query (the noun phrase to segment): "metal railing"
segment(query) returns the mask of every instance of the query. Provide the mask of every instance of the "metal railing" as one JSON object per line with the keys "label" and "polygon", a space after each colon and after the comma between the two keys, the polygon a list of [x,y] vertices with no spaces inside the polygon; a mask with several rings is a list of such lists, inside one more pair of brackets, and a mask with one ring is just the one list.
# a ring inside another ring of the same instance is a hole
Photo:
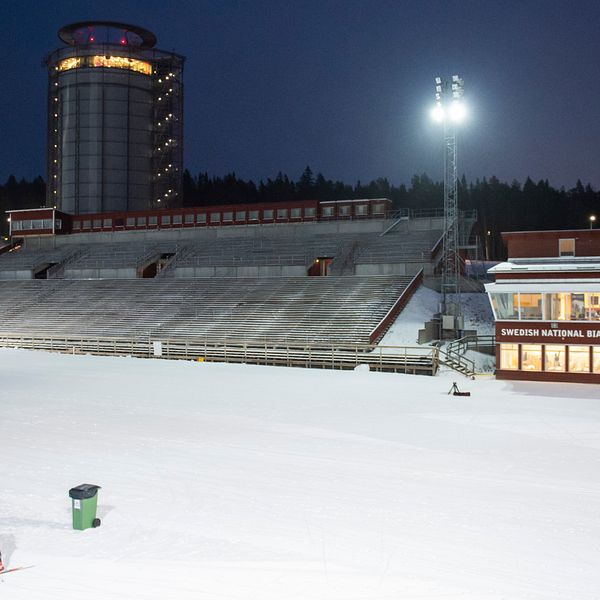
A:
{"label": "metal railing", "polygon": [[450,358],[457,361],[461,359],[468,360],[463,357],[467,350],[483,351],[495,349],[495,335],[490,334],[488,335],[473,335],[465,336],[446,345],[445,352]]}
{"label": "metal railing", "polygon": [[473,360],[467,358],[461,354],[449,352],[446,350],[439,350],[439,362],[451,368],[468,376],[471,376],[475,374],[475,364]]}
{"label": "metal railing", "polygon": [[[437,207],[435,208],[421,208],[417,209],[405,208],[396,209],[387,213],[387,219],[399,219],[406,218],[412,220],[412,219],[431,218],[444,218],[444,211],[443,207]],[[459,210],[459,218],[462,219],[477,220],[478,214],[477,209]]]}
{"label": "metal railing", "polygon": [[439,366],[439,349],[435,347],[356,345],[352,346],[285,344],[273,342],[263,344],[230,340],[198,339],[116,338],[101,337],[95,338],[73,337],[36,337],[5,334],[0,336],[0,347],[41,350],[64,353],[125,356],[148,358],[182,359],[212,362],[223,362],[311,368],[353,369],[360,365],[368,365],[371,370],[404,373],[435,375]]}

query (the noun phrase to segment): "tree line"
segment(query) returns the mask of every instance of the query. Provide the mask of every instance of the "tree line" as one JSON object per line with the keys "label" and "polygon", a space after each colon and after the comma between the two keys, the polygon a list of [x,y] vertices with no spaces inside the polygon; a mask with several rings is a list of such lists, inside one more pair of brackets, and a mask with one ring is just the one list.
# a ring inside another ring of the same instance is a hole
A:
{"label": "tree line", "polygon": [[[529,178],[522,184],[517,181],[506,183],[493,176],[468,182],[464,174],[458,183],[458,201],[461,209],[477,209],[479,219],[473,234],[486,238],[491,258],[505,258],[505,253],[500,236],[501,231],[564,229],[577,229],[590,227],[589,216],[598,211],[598,224],[600,228],[600,192],[578,180],[573,189],[553,188],[546,179],[535,182]],[[333,200],[386,197],[392,200],[394,209],[443,207],[443,183],[431,179],[425,174],[413,176],[409,184],[392,185],[385,177],[364,184],[358,180],[354,185],[327,179],[320,173],[315,174],[308,166],[296,181],[281,172],[274,177],[257,183],[237,177],[234,172],[219,178],[203,172],[194,177],[187,169],[183,175],[183,206],[206,206],[218,204],[241,204],[313,199],[320,200]],[[0,188],[0,210],[41,207],[45,205],[45,183],[42,177],[36,177],[31,181],[17,180],[12,174]],[[2,218],[0,229],[1,235],[8,235],[8,223]]]}

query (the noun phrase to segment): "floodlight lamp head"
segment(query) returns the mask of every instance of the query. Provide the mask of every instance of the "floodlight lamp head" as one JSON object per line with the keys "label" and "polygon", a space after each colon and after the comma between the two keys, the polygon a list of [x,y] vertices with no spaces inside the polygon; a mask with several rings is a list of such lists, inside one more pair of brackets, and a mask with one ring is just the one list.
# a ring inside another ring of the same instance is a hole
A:
{"label": "floodlight lamp head", "polygon": [[443,80],[439,77],[436,77],[435,80],[436,85],[441,85],[442,81]]}

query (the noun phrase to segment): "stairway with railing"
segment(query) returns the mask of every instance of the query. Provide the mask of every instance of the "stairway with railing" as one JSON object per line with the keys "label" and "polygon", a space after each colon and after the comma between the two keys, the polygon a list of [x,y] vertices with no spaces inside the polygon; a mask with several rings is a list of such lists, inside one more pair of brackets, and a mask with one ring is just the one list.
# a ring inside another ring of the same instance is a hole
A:
{"label": "stairway with railing", "polygon": [[445,365],[467,376],[471,376],[475,375],[475,364],[473,360],[467,358],[465,355],[468,350],[493,354],[495,350],[495,335],[468,335],[453,341],[446,345],[443,351],[440,349],[440,363]]}

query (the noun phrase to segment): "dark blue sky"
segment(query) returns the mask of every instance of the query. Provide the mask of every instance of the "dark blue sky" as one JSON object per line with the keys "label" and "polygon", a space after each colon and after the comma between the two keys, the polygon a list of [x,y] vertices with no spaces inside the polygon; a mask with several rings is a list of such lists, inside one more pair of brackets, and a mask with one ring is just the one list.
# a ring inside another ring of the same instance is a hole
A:
{"label": "dark blue sky", "polygon": [[45,173],[46,75],[40,64],[45,53],[60,45],[55,33],[62,24],[89,19],[118,20],[142,25],[157,33],[159,49],[173,49],[187,57],[185,72],[185,164],[194,174],[202,170],[219,175],[233,170],[240,176],[256,180],[275,175],[279,169],[296,179],[307,164],[327,177],[352,183],[386,176],[392,183],[409,182],[412,174],[424,172],[439,180],[442,170],[441,131],[429,121],[435,75],[462,74],[471,115],[459,138],[459,169],[470,179],[494,175],[505,181],[547,178],[556,186],[572,187],[578,177],[600,188],[600,1],[506,1],[293,1],[136,1],[100,2],[77,1],[0,3],[0,40],[4,73],[0,96],[0,181],[12,174],[28,177]]}

